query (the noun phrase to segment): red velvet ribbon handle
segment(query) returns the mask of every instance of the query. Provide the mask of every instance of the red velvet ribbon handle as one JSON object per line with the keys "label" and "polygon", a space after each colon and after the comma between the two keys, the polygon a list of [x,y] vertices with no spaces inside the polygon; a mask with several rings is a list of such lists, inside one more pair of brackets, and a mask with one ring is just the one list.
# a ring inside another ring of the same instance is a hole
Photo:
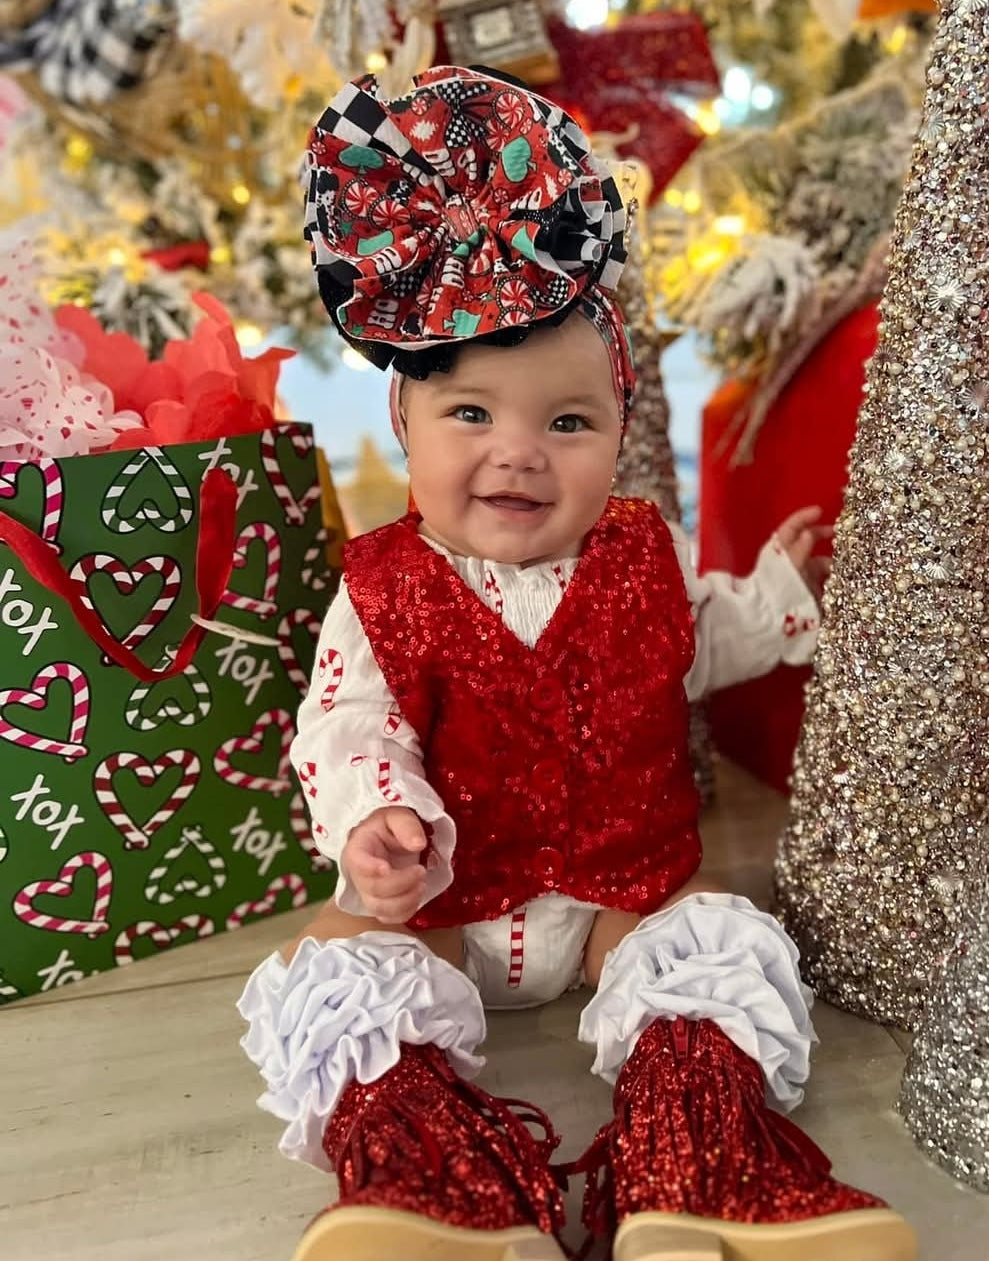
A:
{"label": "red velvet ribbon handle", "polygon": [[[50,545],[21,523],[0,511],[0,540],[9,545],[31,575],[47,589],[67,602],[79,624],[105,654],[140,680],[146,682],[179,674],[190,664],[206,632],[204,627],[194,623],[179,645],[174,661],[166,669],[156,670],[144,664],[135,653],[110,635],[97,615],[80,598],[80,585],[66,573]],[[199,617],[212,618],[227,587],[233,565],[236,535],[237,487],[231,476],[223,469],[213,468],[206,473],[200,488],[199,534],[196,551],[196,583]]]}

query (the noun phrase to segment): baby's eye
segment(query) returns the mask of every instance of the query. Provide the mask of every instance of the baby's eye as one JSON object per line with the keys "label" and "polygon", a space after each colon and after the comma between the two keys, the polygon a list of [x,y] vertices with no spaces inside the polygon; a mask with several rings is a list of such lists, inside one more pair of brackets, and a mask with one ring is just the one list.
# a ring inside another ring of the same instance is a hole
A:
{"label": "baby's eye", "polygon": [[555,418],[551,425],[551,431],[562,433],[575,433],[580,431],[589,427],[587,420],[580,416],[572,414],[568,414]]}
{"label": "baby's eye", "polygon": [[455,417],[469,424],[485,424],[490,422],[490,415],[484,408],[472,405],[462,405],[455,408],[452,413]]}

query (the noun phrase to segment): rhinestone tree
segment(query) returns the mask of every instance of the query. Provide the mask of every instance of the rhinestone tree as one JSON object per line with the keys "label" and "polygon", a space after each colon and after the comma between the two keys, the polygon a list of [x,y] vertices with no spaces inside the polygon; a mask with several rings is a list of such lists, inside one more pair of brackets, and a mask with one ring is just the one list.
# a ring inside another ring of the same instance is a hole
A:
{"label": "rhinestone tree", "polygon": [[942,1165],[954,1176],[985,1192],[989,1192],[989,877],[984,856],[981,888],[970,898],[966,922],[936,990],[927,1004],[907,1065],[898,1106],[915,1138],[928,1156]]}
{"label": "rhinestone tree", "polygon": [[801,948],[806,978],[823,997],[873,1019],[914,1027],[958,928],[976,868],[989,784],[989,634],[984,596],[989,549],[987,426],[989,422],[989,178],[989,0],[945,0],[928,67],[926,100],[907,182],[895,220],[879,345],[869,371],[844,508],[836,529],[834,572],[825,595],[823,629],[794,771],[790,822],[781,842],[776,871],[778,908]]}

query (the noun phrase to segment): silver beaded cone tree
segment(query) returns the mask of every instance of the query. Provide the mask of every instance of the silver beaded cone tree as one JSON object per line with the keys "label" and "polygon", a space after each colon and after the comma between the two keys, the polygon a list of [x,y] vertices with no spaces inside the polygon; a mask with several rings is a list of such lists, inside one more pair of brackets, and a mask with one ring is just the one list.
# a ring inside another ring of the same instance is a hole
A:
{"label": "silver beaded cone tree", "polygon": [[980,1190],[989,1193],[989,876],[984,876],[978,895],[970,899],[967,919],[940,982],[926,1008],[909,1057],[898,1106],[908,1126],[926,1154],[955,1176]]}
{"label": "silver beaded cone tree", "polygon": [[[660,360],[668,338],[657,326],[647,286],[644,233],[634,221],[628,239],[628,257],[618,294],[629,329],[638,381],[627,430],[618,464],[615,493],[621,496],[642,498],[655,502],[666,520],[679,523],[682,518],[673,450],[669,433],[670,413],[662,375]],[[693,704],[690,711],[690,747],[695,780],[702,803],[709,804],[714,798],[713,760],[709,729],[703,704]]]}
{"label": "silver beaded cone tree", "polygon": [[987,427],[989,406],[989,0],[945,0],[928,70],[926,101],[910,172],[895,221],[879,346],[869,368],[843,513],[837,525],[834,572],[826,590],[823,629],[794,771],[790,821],[775,866],[778,909],[801,949],[805,977],[821,996],[875,1020],[914,1027],[957,927],[975,868],[989,785],[989,637],[984,596],[989,550]]}

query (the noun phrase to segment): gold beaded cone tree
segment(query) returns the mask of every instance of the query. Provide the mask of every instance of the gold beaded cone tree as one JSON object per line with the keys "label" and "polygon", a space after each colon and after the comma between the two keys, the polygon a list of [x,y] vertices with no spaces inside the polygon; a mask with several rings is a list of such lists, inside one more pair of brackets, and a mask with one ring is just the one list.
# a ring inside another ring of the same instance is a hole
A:
{"label": "gold beaded cone tree", "polygon": [[[628,326],[638,379],[629,422],[618,463],[615,494],[654,501],[667,521],[680,522],[682,517],[673,450],[669,432],[670,412],[659,361],[669,338],[657,325],[647,285],[645,233],[635,221],[628,237],[628,257],[618,294]],[[693,704],[690,713],[690,748],[695,780],[702,804],[710,804],[715,794],[712,746],[704,704]]]}
{"label": "gold beaded cone tree", "polygon": [[876,1020],[914,1028],[958,926],[979,865],[989,783],[989,631],[984,600],[989,549],[987,426],[989,422],[989,191],[989,0],[945,0],[928,67],[925,105],[905,190],[896,214],[878,348],[869,368],[845,503],[836,531],[834,572],[825,593],[823,626],[793,778],[790,821],[782,839],[775,872],[778,909],[801,949],[805,977],[823,998]]}
{"label": "gold beaded cone tree", "polygon": [[[984,1192],[989,1192],[989,875],[984,872],[978,895],[969,899],[969,913],[939,985],[926,1008],[909,1057],[898,1103],[908,1127],[926,1154],[959,1179]],[[983,869],[989,857],[983,856]]]}

